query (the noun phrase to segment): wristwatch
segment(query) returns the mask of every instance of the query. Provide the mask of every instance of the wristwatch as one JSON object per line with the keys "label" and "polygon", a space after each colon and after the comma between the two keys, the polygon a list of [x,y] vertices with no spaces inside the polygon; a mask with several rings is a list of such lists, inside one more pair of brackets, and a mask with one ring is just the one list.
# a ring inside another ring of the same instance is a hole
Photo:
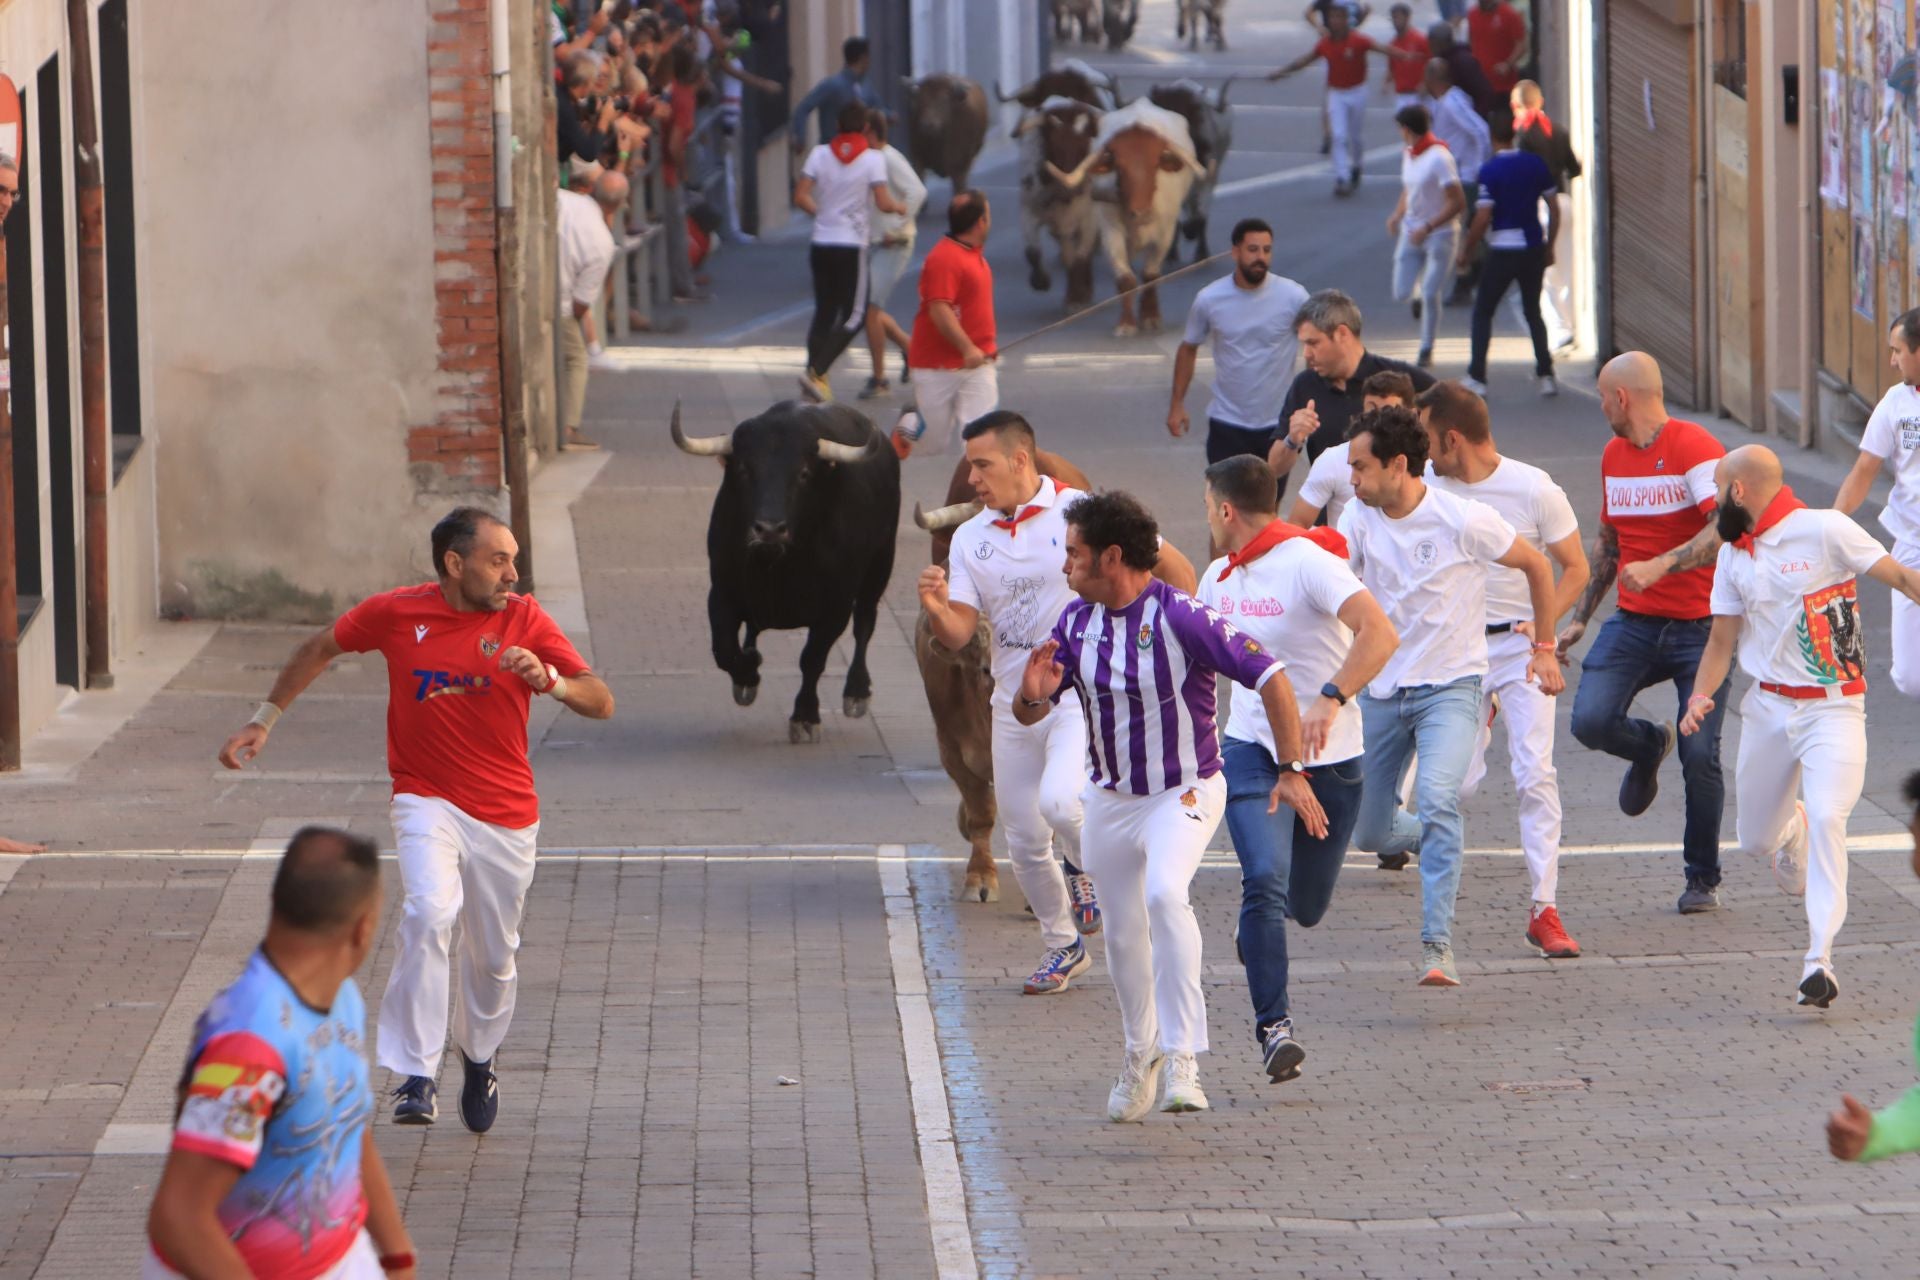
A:
{"label": "wristwatch", "polygon": [[1330,681],[1323,685],[1320,691],[1321,695],[1332,699],[1342,706],[1348,705],[1348,698],[1340,690],[1336,683]]}
{"label": "wristwatch", "polygon": [[1299,775],[1306,775],[1307,767],[1302,760],[1294,760],[1278,765],[1281,773],[1289,773]]}

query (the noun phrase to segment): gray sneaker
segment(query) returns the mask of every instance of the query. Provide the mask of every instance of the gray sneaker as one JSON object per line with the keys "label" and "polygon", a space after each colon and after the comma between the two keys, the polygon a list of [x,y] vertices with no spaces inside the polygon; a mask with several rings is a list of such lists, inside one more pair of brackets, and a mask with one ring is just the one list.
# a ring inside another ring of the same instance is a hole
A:
{"label": "gray sneaker", "polygon": [[1450,945],[1431,941],[1423,941],[1419,985],[1441,987],[1457,987],[1461,984]]}
{"label": "gray sneaker", "polygon": [[1680,914],[1693,914],[1717,911],[1721,905],[1717,889],[1693,878],[1689,878],[1685,890],[1678,900],[1677,909]]}

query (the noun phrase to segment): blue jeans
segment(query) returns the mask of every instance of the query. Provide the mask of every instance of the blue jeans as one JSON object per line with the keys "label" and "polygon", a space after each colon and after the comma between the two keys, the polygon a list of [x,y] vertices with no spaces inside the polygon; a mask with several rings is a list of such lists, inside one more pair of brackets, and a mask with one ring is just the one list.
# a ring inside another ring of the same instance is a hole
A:
{"label": "blue jeans", "polygon": [[[1712,621],[1672,619],[1618,610],[1601,628],[1584,660],[1573,707],[1571,729],[1580,744],[1634,763],[1653,761],[1660,744],[1660,729],[1653,722],[1628,716],[1630,704],[1641,690],[1671,680],[1677,694],[1678,716],[1684,714]],[[1721,731],[1731,679],[1712,694],[1716,705],[1700,731],[1677,739],[1685,792],[1684,861],[1687,879],[1712,887],[1721,883],[1719,844],[1725,789],[1720,758]]]}
{"label": "blue jeans", "polygon": [[1417,297],[1422,299],[1420,351],[1430,353],[1435,344],[1439,315],[1451,284],[1457,236],[1454,226],[1450,224],[1433,232],[1419,245],[1413,245],[1404,228],[1396,244],[1392,275],[1392,290],[1395,301],[1404,302]]}
{"label": "blue jeans", "polygon": [[[1459,804],[1461,787],[1469,767],[1480,723],[1481,679],[1474,675],[1441,685],[1405,687],[1380,700],[1363,693],[1360,698],[1366,744],[1363,792],[1354,842],[1364,852],[1393,854],[1418,850],[1423,887],[1422,941],[1448,944],[1463,862],[1464,834]],[[1399,785],[1411,754],[1419,756],[1414,795],[1417,818],[1400,808]]]}
{"label": "blue jeans", "polygon": [[1329,834],[1320,840],[1312,837],[1294,812],[1284,806],[1271,816],[1266,809],[1280,772],[1274,759],[1260,744],[1227,737],[1223,754],[1228,790],[1225,817],[1243,872],[1238,944],[1251,989],[1256,1041],[1262,1028],[1289,1017],[1287,994],[1288,962],[1285,921],[1290,917],[1303,928],[1317,924],[1327,910],[1359,810],[1363,757],[1312,768],[1309,783],[1327,818]]}

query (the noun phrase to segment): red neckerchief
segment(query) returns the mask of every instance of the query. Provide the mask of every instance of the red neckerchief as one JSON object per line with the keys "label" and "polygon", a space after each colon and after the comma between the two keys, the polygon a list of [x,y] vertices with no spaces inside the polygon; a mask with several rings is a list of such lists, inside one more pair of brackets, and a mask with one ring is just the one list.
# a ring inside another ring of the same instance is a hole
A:
{"label": "red neckerchief", "polygon": [[1417,158],[1428,150],[1436,147],[1446,150],[1450,150],[1446,143],[1431,131],[1414,141],[1408,149],[1410,156]]}
{"label": "red neckerchief", "polygon": [[844,165],[850,165],[861,155],[869,149],[870,142],[864,133],[841,133],[828,144],[834,156]]}
{"label": "red neckerchief", "polygon": [[1532,110],[1523,109],[1513,114],[1513,122],[1516,135],[1522,134],[1532,125],[1537,123],[1546,137],[1551,138],[1553,133],[1553,125],[1545,111],[1540,109]]}
{"label": "red neckerchief", "polygon": [[1222,582],[1236,569],[1244,566],[1283,542],[1296,537],[1304,537],[1333,554],[1347,559],[1349,552],[1347,541],[1337,530],[1325,526],[1307,529],[1276,519],[1263,528],[1237,552],[1230,552],[1227,557],[1227,565],[1217,577]]}
{"label": "red neckerchief", "polygon": [[1736,540],[1734,545],[1751,556],[1754,552],[1756,538],[1768,531],[1793,512],[1805,508],[1806,504],[1795,497],[1790,487],[1784,484],[1755,522],[1749,533]]}
{"label": "red neckerchief", "polygon": [[1011,537],[1017,537],[1017,527],[1022,523],[1040,514],[1045,509],[1038,505],[1027,505],[1011,518],[994,519],[991,523],[994,527],[1005,529],[1009,531]]}

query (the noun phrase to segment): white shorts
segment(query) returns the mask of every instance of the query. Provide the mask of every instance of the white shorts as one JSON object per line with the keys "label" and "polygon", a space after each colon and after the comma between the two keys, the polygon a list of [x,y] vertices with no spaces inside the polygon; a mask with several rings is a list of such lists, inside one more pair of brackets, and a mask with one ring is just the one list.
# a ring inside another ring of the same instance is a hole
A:
{"label": "white shorts", "polygon": [[949,452],[966,424],[998,407],[997,373],[994,365],[989,363],[972,370],[914,369],[915,400],[926,428],[915,451],[932,454]]}
{"label": "white shorts", "polygon": [[[368,1232],[363,1229],[355,1242],[336,1265],[323,1273],[315,1280],[385,1280],[386,1274],[379,1264],[379,1256]],[[140,1273],[141,1280],[184,1280],[182,1274],[168,1267],[149,1246]]]}

